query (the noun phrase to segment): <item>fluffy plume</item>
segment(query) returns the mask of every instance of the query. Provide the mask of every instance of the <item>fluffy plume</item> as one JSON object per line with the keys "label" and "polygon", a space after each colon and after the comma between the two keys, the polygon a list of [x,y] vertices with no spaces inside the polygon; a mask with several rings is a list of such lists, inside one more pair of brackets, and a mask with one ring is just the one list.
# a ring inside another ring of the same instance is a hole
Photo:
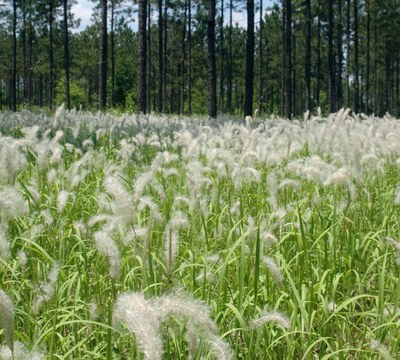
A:
{"label": "fluffy plume", "polygon": [[385,345],[381,343],[377,340],[376,339],[372,339],[371,342],[371,349],[376,351],[380,354],[382,359],[387,360],[392,360],[393,358],[390,353],[390,352],[389,348]]}
{"label": "fluffy plume", "polygon": [[65,190],[61,190],[58,194],[57,199],[57,209],[58,213],[62,213],[64,210],[68,200],[71,194],[69,191]]}
{"label": "fluffy plume", "polygon": [[262,259],[263,262],[267,269],[270,273],[274,280],[277,285],[279,285],[282,283],[283,279],[281,272],[278,266],[273,258],[268,256],[264,256]]}
{"label": "fluffy plume", "polygon": [[227,360],[234,359],[234,354],[229,344],[219,337],[212,334],[210,334],[207,339],[207,342],[210,348],[210,350],[212,354],[216,359],[223,360]]}
{"label": "fluffy plume", "polygon": [[4,291],[0,289],[0,317],[1,325],[4,330],[4,334],[8,348],[12,351],[14,350],[14,325],[15,311],[13,303],[9,297]]}
{"label": "fluffy plume", "polygon": [[60,265],[57,263],[55,263],[52,268],[48,275],[48,282],[41,283],[39,286],[38,293],[34,301],[33,306],[33,313],[37,314],[40,308],[43,303],[48,301],[55,295],[56,285],[60,269]]}
{"label": "fluffy plume", "polygon": [[95,244],[98,251],[104,256],[108,257],[110,265],[110,276],[115,279],[118,277],[120,269],[121,263],[120,253],[117,246],[108,233],[104,231],[96,231],[94,235]]}
{"label": "fluffy plume", "polygon": [[0,349],[0,359],[3,360],[45,360],[45,356],[43,354],[36,351],[29,352],[26,348],[25,345],[20,342],[16,341],[14,345],[14,349],[13,353],[9,347],[3,346]]}
{"label": "fluffy plume", "polygon": [[271,322],[278,324],[280,326],[285,329],[290,329],[291,327],[290,321],[286,315],[277,311],[272,311],[264,310],[261,316],[258,318],[252,320],[251,323],[252,328],[259,328],[263,326],[265,324]]}
{"label": "fluffy plume", "polygon": [[3,222],[7,221],[16,217],[25,215],[28,211],[28,207],[27,203],[17,189],[14,187],[8,186],[10,187],[0,187],[0,215]]}
{"label": "fluffy plume", "polygon": [[5,232],[3,228],[1,226],[0,229],[0,258],[1,258],[5,261],[7,261],[10,255],[10,244],[8,240]]}
{"label": "fluffy plume", "polygon": [[144,354],[146,359],[151,360],[161,360],[163,351],[162,350],[162,338],[159,330],[160,322],[157,309],[155,308],[145,299],[143,294],[139,293],[132,293],[128,294],[123,294],[118,297],[114,307],[113,317],[115,325],[119,323],[124,323],[128,329],[130,331],[135,335],[139,348]]}

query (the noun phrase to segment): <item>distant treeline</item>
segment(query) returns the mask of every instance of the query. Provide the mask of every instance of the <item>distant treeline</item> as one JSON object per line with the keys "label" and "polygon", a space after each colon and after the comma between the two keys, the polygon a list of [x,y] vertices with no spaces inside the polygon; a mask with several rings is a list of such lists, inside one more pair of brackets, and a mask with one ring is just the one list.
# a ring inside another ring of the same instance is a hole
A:
{"label": "distant treeline", "polygon": [[[166,0],[148,1],[100,0],[94,9],[93,23],[81,32],[70,31],[78,26],[77,14],[70,13],[74,0],[9,0],[0,5],[0,109],[15,109],[45,107],[51,110],[62,103],[69,107],[79,107],[92,110],[118,109],[128,111],[185,114],[208,114],[213,117],[223,113],[247,115],[257,113],[282,115],[287,117],[300,116],[306,111],[320,107],[326,114],[347,106],[356,112],[400,115],[400,2],[396,0],[283,0],[268,8],[264,1],[212,0]],[[236,24],[233,18],[241,11],[248,24]]]}

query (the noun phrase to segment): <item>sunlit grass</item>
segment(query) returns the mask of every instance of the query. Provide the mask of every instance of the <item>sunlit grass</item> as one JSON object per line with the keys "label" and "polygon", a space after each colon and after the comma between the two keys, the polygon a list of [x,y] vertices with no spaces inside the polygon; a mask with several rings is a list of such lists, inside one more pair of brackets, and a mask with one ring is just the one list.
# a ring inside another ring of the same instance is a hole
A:
{"label": "sunlit grass", "polygon": [[[400,301],[399,208],[395,201],[400,169],[398,164],[400,127],[394,119],[363,119],[340,113],[328,120],[317,119],[301,124],[281,120],[261,121],[259,128],[230,123],[215,125],[195,119],[127,118],[71,112],[59,114],[57,119],[30,114],[0,114],[3,127],[0,149],[2,155],[0,191],[16,191],[23,199],[0,200],[0,217],[5,236],[0,243],[0,285],[15,306],[14,341],[25,345],[32,357],[37,350],[50,359],[134,359],[149,358],[143,350],[142,340],[129,320],[124,326],[115,328],[115,305],[123,294],[143,294],[147,305],[159,321],[163,358],[182,359],[208,357],[255,359],[331,359],[399,357]],[[189,304],[203,304],[218,328],[215,333],[204,327],[193,329]],[[162,299],[174,299],[188,307],[184,314],[167,307]],[[0,340],[4,346],[0,356],[8,359],[6,332],[1,329]],[[37,134],[30,136],[24,126],[40,125]],[[54,266],[59,266],[59,274],[51,276]]]}

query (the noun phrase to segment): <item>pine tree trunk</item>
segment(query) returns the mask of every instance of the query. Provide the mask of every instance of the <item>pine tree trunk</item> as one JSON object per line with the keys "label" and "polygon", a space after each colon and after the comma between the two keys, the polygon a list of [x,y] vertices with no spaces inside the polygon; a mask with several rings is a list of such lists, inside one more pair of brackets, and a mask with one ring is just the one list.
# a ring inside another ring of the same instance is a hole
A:
{"label": "pine tree trunk", "polygon": [[33,63],[33,54],[32,50],[33,46],[33,35],[32,14],[32,1],[30,0],[29,3],[29,35],[28,56],[28,102],[30,106],[32,105],[33,91],[33,69],[32,71]]}
{"label": "pine tree trunk", "polygon": [[318,107],[320,107],[320,95],[321,73],[321,7],[320,0],[318,0],[317,5],[318,11],[317,32],[317,53],[316,74],[316,102]]}
{"label": "pine tree trunk", "polygon": [[254,0],[247,0],[247,29],[246,52],[246,66],[245,89],[245,99],[244,116],[252,116],[253,104],[253,96],[254,88],[253,90],[254,74],[254,42],[255,44],[254,35]]}
{"label": "pine tree trunk", "polygon": [[163,53],[164,73],[164,79],[163,77],[164,85],[163,108],[162,114],[166,112],[167,96],[167,74],[168,68],[167,57],[167,53],[168,25],[168,0],[165,0],[164,13],[164,29],[163,27],[164,35],[164,49]]}
{"label": "pine tree trunk", "polygon": [[53,108],[53,97],[54,89],[53,91],[54,86],[53,81],[54,83],[54,59],[53,38],[53,0],[49,0],[49,107],[51,111]]}
{"label": "pine tree trunk", "polygon": [[358,0],[354,0],[354,4],[353,2],[354,8],[354,112],[357,113],[359,112],[359,56],[358,49],[359,51],[358,26]]}
{"label": "pine tree trunk", "polygon": [[366,83],[365,88],[366,86],[365,93],[365,108],[364,110],[365,114],[369,114],[370,92],[370,7],[369,0],[366,0],[367,22],[367,46],[366,50],[367,52],[366,67],[367,65],[366,74],[366,80],[365,78]]}
{"label": "pine tree trunk", "polygon": [[138,53],[137,62],[138,66],[137,71],[137,103],[138,111],[142,113],[146,113],[146,58],[146,31],[147,9],[147,0],[138,0],[139,8],[139,13],[138,20],[139,18],[138,35]]}
{"label": "pine tree trunk", "polygon": [[378,86],[377,81],[377,34],[377,18],[376,13],[375,11],[374,18],[374,41],[373,50],[374,54],[373,73],[373,86],[374,88],[373,93],[374,101],[373,106],[373,110],[375,114],[378,114],[378,99],[377,90]]}
{"label": "pine tree trunk", "polygon": [[189,116],[192,112],[192,40],[191,35],[192,37],[191,30],[191,0],[188,0],[188,110]]}
{"label": "pine tree trunk", "polygon": [[350,73],[350,44],[351,40],[350,35],[351,35],[350,28],[350,8],[351,10],[350,0],[347,0],[346,7],[346,61],[345,76],[346,88],[345,97],[346,107],[350,109],[350,85],[349,81]]}
{"label": "pine tree trunk", "polygon": [[334,102],[334,67],[333,63],[334,59],[333,50],[333,0],[328,0],[328,77],[328,102],[329,112],[332,113],[335,111]]}
{"label": "pine tree trunk", "polygon": [[150,1],[147,1],[147,87],[146,85],[147,91],[147,98],[146,103],[147,111],[149,112],[151,111],[150,107],[151,103],[151,10]]}
{"label": "pine tree trunk", "polygon": [[63,0],[63,5],[64,27],[64,59],[65,81],[65,96],[66,106],[68,110],[71,108],[70,97],[70,85],[69,52],[69,45],[68,22],[68,0]]}
{"label": "pine tree trunk", "polygon": [[114,30],[115,14],[115,0],[111,0],[111,9],[110,30],[110,40],[111,62],[111,85],[110,102],[112,109],[115,105],[115,34]]}
{"label": "pine tree trunk", "polygon": [[223,29],[224,21],[224,0],[221,0],[221,13],[220,34],[220,110],[222,115],[224,112],[224,45],[224,27]]}
{"label": "pine tree trunk", "polygon": [[291,0],[285,0],[285,42],[284,46],[285,50],[284,83],[285,97],[285,116],[287,119],[291,119],[292,113],[292,43],[291,45],[292,37],[292,22],[291,18],[292,14],[292,5]]}
{"label": "pine tree trunk", "polygon": [[216,104],[216,67],[215,44],[215,27],[216,5],[216,0],[208,0],[208,21],[207,32],[208,54],[208,115],[212,118],[216,118],[217,113]]}
{"label": "pine tree trunk", "polygon": [[11,106],[11,110],[15,112],[16,112],[17,106],[17,90],[16,92],[17,86],[16,67],[17,61],[16,63],[17,51],[17,39],[16,35],[17,13],[17,1],[13,0],[13,17],[12,21],[13,25],[13,48],[12,69],[12,89],[11,99],[12,101]]}
{"label": "pine tree trunk", "polygon": [[263,0],[260,0],[259,24],[259,50],[258,48],[259,54],[258,75],[258,110],[260,115],[262,114],[263,108],[263,67],[264,63],[263,54]]}
{"label": "pine tree trunk", "polygon": [[342,1],[338,0],[338,8],[337,31],[337,78],[336,83],[337,87],[336,96],[336,109],[342,108],[342,74],[343,68],[342,64],[343,60],[342,37]]}
{"label": "pine tree trunk", "polygon": [[232,34],[233,12],[233,0],[230,0],[229,11],[229,19],[228,40],[228,59],[227,80],[227,109],[228,113],[232,114],[232,94],[233,90],[232,85],[232,66],[233,62],[232,55]]}
{"label": "pine tree trunk", "polygon": [[22,15],[22,28],[20,33],[22,45],[22,66],[23,88],[23,98],[24,102],[26,101],[27,97],[27,67],[26,36],[26,4],[24,1],[21,5]]}
{"label": "pine tree trunk", "polygon": [[305,111],[311,111],[311,0],[306,0],[306,31],[305,38],[306,42],[305,57]]}
{"label": "pine tree trunk", "polygon": [[158,19],[158,63],[159,67],[158,90],[158,113],[164,113],[163,98],[163,78],[164,74],[163,69],[164,65],[163,62],[164,58],[163,53],[163,21],[162,16],[163,10],[162,6],[163,2],[162,0],[158,0],[158,14],[159,12]]}
{"label": "pine tree trunk", "polygon": [[183,114],[185,110],[185,86],[186,82],[185,75],[186,68],[185,70],[186,50],[186,38],[187,16],[187,1],[185,1],[184,6],[184,15],[182,27],[182,54],[180,64],[180,76],[179,78],[181,79],[180,84],[180,109],[179,107],[180,114]]}
{"label": "pine tree trunk", "polygon": [[99,110],[105,110],[107,103],[107,0],[102,0],[102,11],[101,15],[102,19],[101,42],[100,47],[100,59],[99,80]]}

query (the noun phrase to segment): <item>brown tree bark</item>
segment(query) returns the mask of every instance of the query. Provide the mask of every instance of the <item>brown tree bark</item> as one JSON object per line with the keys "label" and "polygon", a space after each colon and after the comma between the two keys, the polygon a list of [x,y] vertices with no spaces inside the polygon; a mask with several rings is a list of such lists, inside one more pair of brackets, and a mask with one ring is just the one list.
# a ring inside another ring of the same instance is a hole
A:
{"label": "brown tree bark", "polygon": [[139,15],[138,38],[138,44],[137,79],[137,110],[142,113],[146,113],[146,64],[146,31],[147,9],[147,0],[138,0],[139,8]]}
{"label": "brown tree bark", "polygon": [[254,81],[254,42],[255,44],[254,35],[254,0],[247,0],[247,27],[246,50],[246,64],[245,87],[245,97],[244,116],[252,116],[253,105]]}
{"label": "brown tree bark", "polygon": [[208,18],[207,33],[208,55],[208,115],[212,118],[216,118],[217,113],[216,104],[216,67],[215,44],[215,27],[216,5],[216,0],[208,0]]}

